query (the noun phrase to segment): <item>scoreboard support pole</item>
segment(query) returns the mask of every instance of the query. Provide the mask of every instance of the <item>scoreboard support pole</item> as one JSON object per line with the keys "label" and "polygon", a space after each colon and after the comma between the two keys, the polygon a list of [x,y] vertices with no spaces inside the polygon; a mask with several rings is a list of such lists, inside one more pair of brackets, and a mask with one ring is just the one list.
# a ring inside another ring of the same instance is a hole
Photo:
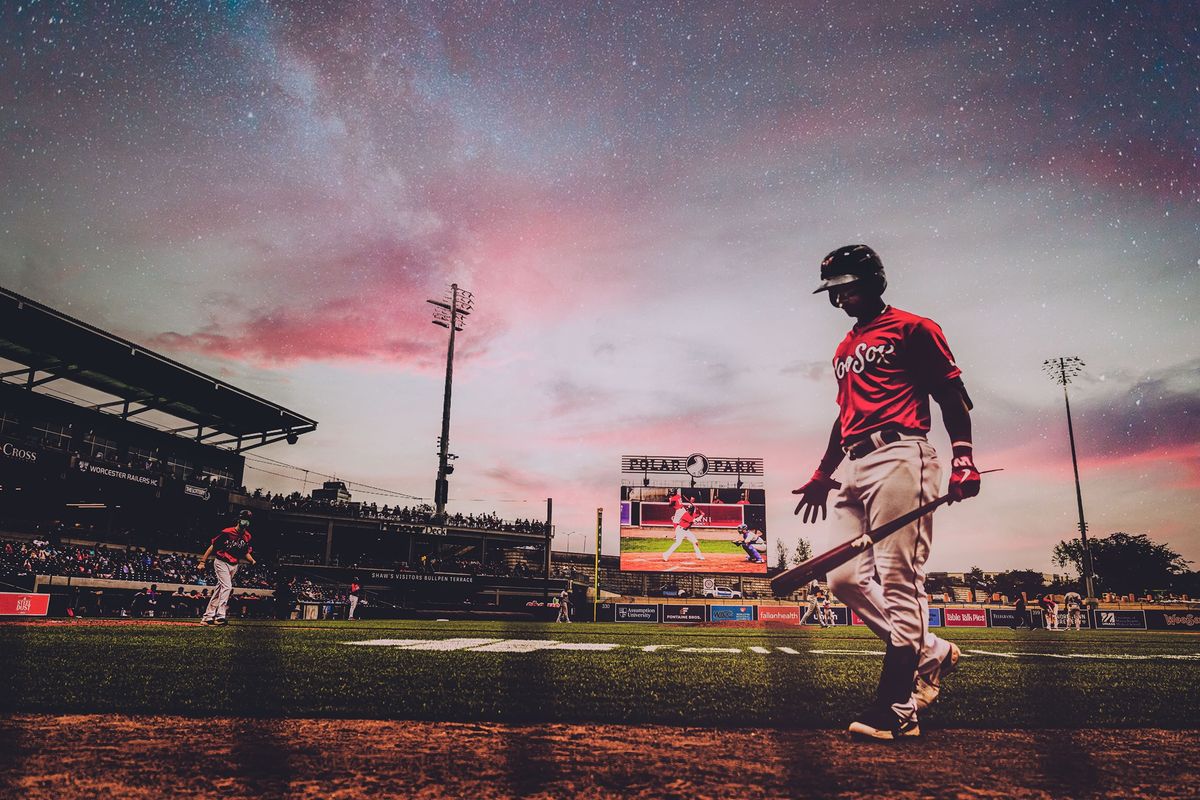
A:
{"label": "scoreboard support pole", "polygon": [[593,622],[597,621],[598,606],[600,598],[599,595],[599,567],[602,536],[602,522],[603,508],[597,508],[595,561],[594,584]]}

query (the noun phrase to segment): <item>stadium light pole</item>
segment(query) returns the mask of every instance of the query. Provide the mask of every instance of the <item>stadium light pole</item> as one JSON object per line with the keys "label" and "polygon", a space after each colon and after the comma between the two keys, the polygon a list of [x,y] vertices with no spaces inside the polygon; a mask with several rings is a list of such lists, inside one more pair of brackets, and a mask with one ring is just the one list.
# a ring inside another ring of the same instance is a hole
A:
{"label": "stadium light pole", "polygon": [[449,434],[455,333],[462,330],[463,319],[473,308],[473,293],[460,289],[456,283],[450,285],[445,301],[426,300],[436,307],[432,324],[447,328],[449,332],[441,433],[439,440],[439,462],[435,487],[435,517],[439,520],[443,519],[448,498],[448,474],[453,473],[453,467],[449,465]]}
{"label": "stadium light pole", "polygon": [[1072,419],[1067,388],[1072,379],[1081,373],[1085,363],[1078,357],[1070,356],[1048,359],[1043,362],[1043,369],[1050,378],[1063,387],[1074,476],[1079,521],[1078,522],[1083,554],[1083,567],[1086,591],[1089,598],[1094,597],[1092,560],[1087,535],[1087,527],[1082,499]]}

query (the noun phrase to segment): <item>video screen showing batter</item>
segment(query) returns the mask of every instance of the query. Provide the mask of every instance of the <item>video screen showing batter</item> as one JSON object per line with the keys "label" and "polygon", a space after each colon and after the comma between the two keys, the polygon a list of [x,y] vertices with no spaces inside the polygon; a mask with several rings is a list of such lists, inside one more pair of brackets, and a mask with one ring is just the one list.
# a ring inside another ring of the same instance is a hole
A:
{"label": "video screen showing batter", "polygon": [[622,457],[620,540],[621,570],[639,572],[767,574],[767,542],[764,480],[762,459],[709,457],[695,452],[689,456],[626,456]]}

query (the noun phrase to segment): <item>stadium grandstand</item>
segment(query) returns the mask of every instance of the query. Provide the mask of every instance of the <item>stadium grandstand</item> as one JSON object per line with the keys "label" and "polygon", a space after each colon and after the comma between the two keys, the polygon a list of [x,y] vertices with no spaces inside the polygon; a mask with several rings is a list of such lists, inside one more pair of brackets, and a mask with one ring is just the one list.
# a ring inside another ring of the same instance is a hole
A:
{"label": "stadium grandstand", "polygon": [[345,482],[332,480],[304,495],[245,490],[246,452],[281,441],[292,443],[318,427],[316,421],[173,360],[150,349],[0,287],[0,578],[9,588],[46,590],[55,595],[107,592],[121,608],[156,582],[203,595],[213,578],[197,572],[192,559],[240,508],[254,512],[255,548],[262,558],[259,568],[239,571],[236,588],[252,596],[285,587],[294,600],[324,603],[323,615],[336,614],[353,573],[361,572],[374,597],[376,614],[416,610],[519,609],[541,602],[564,586],[562,580],[547,580],[549,527],[542,521],[450,513],[435,520],[431,505],[391,506],[354,502]]}

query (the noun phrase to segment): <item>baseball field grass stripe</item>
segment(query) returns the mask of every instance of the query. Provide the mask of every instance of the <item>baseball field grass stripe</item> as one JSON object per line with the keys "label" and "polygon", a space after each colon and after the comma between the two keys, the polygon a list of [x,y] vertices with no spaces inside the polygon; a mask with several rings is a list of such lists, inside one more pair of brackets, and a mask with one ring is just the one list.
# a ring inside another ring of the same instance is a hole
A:
{"label": "baseball field grass stripe", "polygon": [[[111,713],[456,720],[460,721],[657,723],[696,726],[756,726],[790,728],[842,726],[864,701],[878,675],[878,641],[866,629],[732,628],[612,624],[547,624],[482,622],[252,623],[234,621],[224,630],[183,625],[0,625],[0,653],[19,654],[2,660],[12,691],[0,692],[0,711],[45,713]],[[1200,712],[1195,687],[1200,681],[1197,639],[1187,634],[1097,631],[1068,636],[1000,629],[945,631],[968,652],[945,686],[943,700],[922,717],[922,727],[1194,726]],[[526,652],[497,652],[482,648],[515,640],[547,643]],[[348,644],[395,640],[400,646]],[[534,755],[513,751],[516,761]]]}

